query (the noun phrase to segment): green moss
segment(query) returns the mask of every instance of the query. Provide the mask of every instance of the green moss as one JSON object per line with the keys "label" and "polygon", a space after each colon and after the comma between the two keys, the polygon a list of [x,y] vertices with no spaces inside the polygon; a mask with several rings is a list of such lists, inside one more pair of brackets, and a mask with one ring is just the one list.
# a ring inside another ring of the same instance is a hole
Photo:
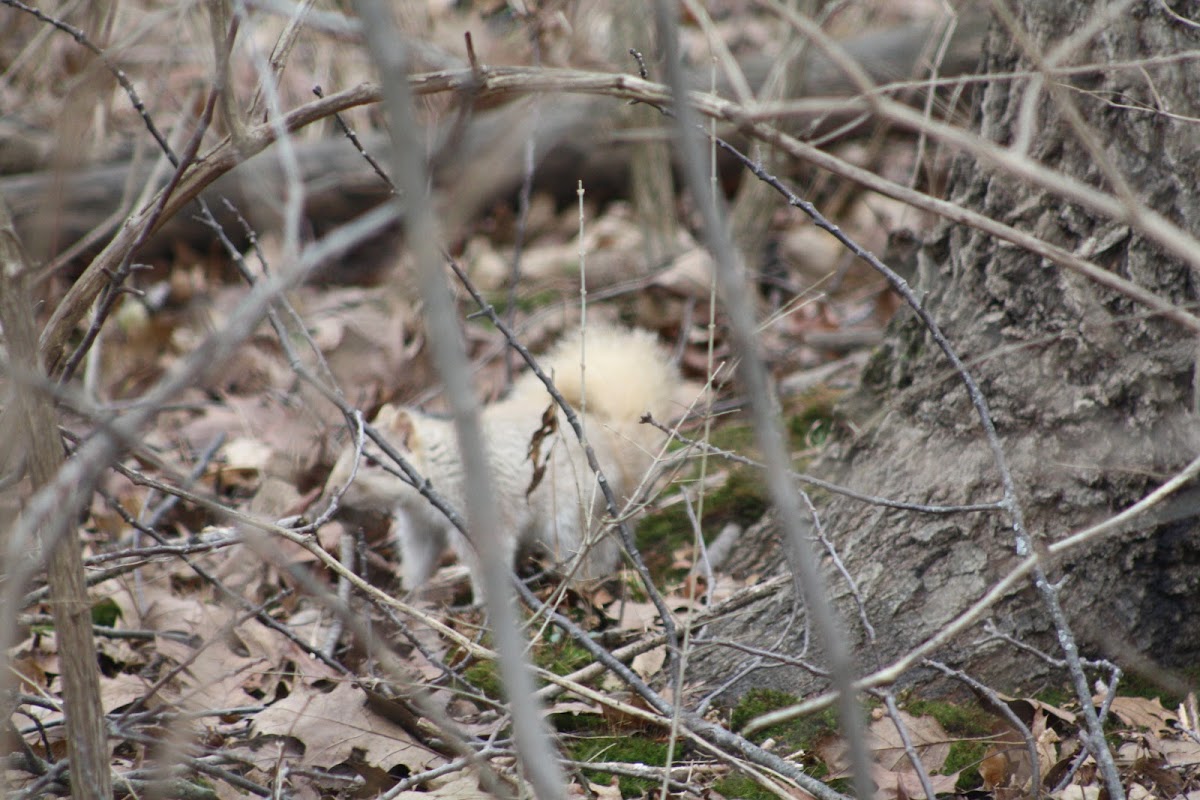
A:
{"label": "green moss", "polygon": [[676,505],[644,516],[638,521],[635,536],[638,548],[648,568],[658,583],[672,564],[672,555],[677,549],[686,545],[693,538],[690,524],[682,507]]}
{"label": "green moss", "polygon": [[517,301],[518,310],[529,313],[559,304],[562,300],[562,292],[550,289],[542,290],[519,295]]}
{"label": "green moss", "polygon": [[973,704],[959,704],[934,700],[914,700],[905,704],[905,710],[914,716],[930,716],[937,720],[948,733],[964,736],[985,736],[992,732],[994,717],[982,708]]}
{"label": "green moss", "polygon": [[[818,386],[789,399],[785,408],[790,444],[794,451],[809,449],[822,443],[828,435],[836,419],[835,406],[845,392],[825,386]],[[752,457],[758,452],[756,434],[752,425],[742,422],[720,425],[710,434],[710,444],[721,449]]]}
{"label": "green moss", "polygon": [[536,643],[533,652],[533,659],[536,665],[545,669],[557,675],[565,676],[591,663],[593,659],[589,652],[565,635],[555,637],[549,641],[543,639]]}
{"label": "green moss", "polygon": [[[838,728],[835,714],[831,708],[819,713],[783,722],[755,733],[750,739],[760,743],[769,737],[777,742],[777,749],[793,752],[802,749],[811,749],[818,740],[836,732]],[[755,689],[746,693],[731,713],[730,726],[732,730],[738,731],[752,720],[766,713],[798,703],[798,698],[780,691],[768,689]]]}
{"label": "green moss", "polygon": [[[537,666],[559,675],[567,675],[587,665],[592,659],[588,652],[568,637],[563,636],[541,638],[532,649],[532,659]],[[496,663],[490,660],[482,659],[467,666],[462,673],[464,679],[486,696],[497,701],[503,700],[503,686]]]}
{"label": "green moss", "polygon": [[486,696],[494,700],[501,701],[503,697],[502,684],[496,664],[490,660],[481,660],[472,664],[463,671],[463,678]]}
{"label": "green moss", "polygon": [[562,734],[573,734],[579,736],[607,735],[613,733],[613,726],[604,717],[597,713],[556,712],[549,715],[555,730]]}
{"label": "green moss", "polygon": [[773,800],[777,795],[762,787],[750,778],[744,775],[735,773],[717,782],[713,786],[714,791],[721,796],[729,798],[744,798],[744,800]]}
{"label": "green moss", "polygon": [[979,768],[987,752],[987,744],[980,742],[962,740],[952,743],[942,771],[946,774],[960,773],[956,783],[956,789],[963,791],[969,791],[980,788],[983,784],[983,780],[979,772]]}
{"label": "green moss", "polygon": [[705,503],[704,522],[706,527],[713,526],[717,528],[729,522],[735,522],[745,525],[756,523],[768,509],[769,503],[766,485],[757,471],[742,469],[732,472],[724,485],[710,495]]}
{"label": "green moss", "polygon": [[[709,535],[715,536],[727,523],[735,522],[746,527],[758,521],[766,511],[769,504],[766,487],[757,471],[748,468],[731,471],[724,485],[705,496],[702,529]],[[644,516],[638,524],[636,535],[638,546],[652,574],[669,581],[682,579],[683,571],[670,572],[675,552],[693,541],[692,525],[682,504],[675,504],[658,512]]]}
{"label": "green moss", "polygon": [[[575,760],[585,764],[590,761],[604,761],[655,766],[665,766],[667,751],[667,743],[642,736],[598,736],[578,740],[568,749]],[[622,796],[641,796],[655,789],[660,784],[654,780],[619,776],[619,785]],[[588,770],[585,766],[583,773],[591,781],[607,785],[611,779],[610,773]]]}
{"label": "green moss", "polygon": [[[522,293],[515,298],[515,304],[518,311],[529,313],[558,304],[562,298],[561,292],[549,289]],[[509,296],[507,290],[499,290],[492,292],[485,293],[485,299],[501,317],[507,314],[509,307]],[[487,325],[489,330],[494,329],[486,316],[481,315],[475,320]]]}
{"label": "green moss", "polygon": [[735,423],[714,427],[710,434],[709,441],[710,445],[723,450],[737,453],[744,456],[749,456],[757,450],[756,435],[753,426],[745,423]]}
{"label": "green moss", "polygon": [[[806,773],[814,778],[823,780],[837,792],[853,793],[850,779],[825,780],[829,773],[829,766],[816,755],[818,748],[838,734],[839,727],[836,712],[831,708],[817,713],[780,723],[755,733],[749,737],[758,744],[770,739],[775,742],[773,750],[780,754],[796,754]],[[753,719],[772,711],[796,704],[800,699],[783,692],[766,689],[756,689],[747,693],[731,713],[730,728],[737,732]]]}
{"label": "green moss", "polygon": [[799,698],[777,690],[767,689],[752,689],[742,696],[738,704],[732,711],[730,717],[730,727],[735,731],[739,730],[751,720],[765,713],[797,703]]}
{"label": "green moss", "polygon": [[[1167,699],[1161,686],[1150,680],[1135,673],[1123,675],[1118,688],[1118,695],[1139,697],[1149,699],[1162,698],[1164,706],[1168,705]],[[1182,698],[1173,697],[1169,699],[1174,701],[1171,705],[1177,704]]]}
{"label": "green moss", "polygon": [[1077,705],[1078,701],[1073,690],[1066,686],[1057,686],[1045,688],[1035,694],[1033,698],[1045,703],[1060,708],[1066,708],[1072,705]]}
{"label": "green moss", "polygon": [[120,617],[120,608],[111,598],[104,598],[92,605],[91,611],[92,623],[99,626],[112,627]]}
{"label": "green moss", "polygon": [[835,406],[843,392],[824,386],[818,386],[789,401],[788,408],[788,426],[791,446],[794,451],[808,450],[823,445],[827,440],[836,421]]}

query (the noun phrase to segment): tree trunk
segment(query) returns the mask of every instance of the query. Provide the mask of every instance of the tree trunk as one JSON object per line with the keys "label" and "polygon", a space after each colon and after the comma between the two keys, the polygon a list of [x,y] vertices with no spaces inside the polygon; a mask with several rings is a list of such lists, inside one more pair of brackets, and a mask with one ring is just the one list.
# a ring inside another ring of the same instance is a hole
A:
{"label": "tree trunk", "polygon": [[[63,525],[49,525],[39,532],[38,548],[50,548],[47,571],[60,666],[70,769],[71,796],[77,800],[112,796],[112,786],[106,728],[100,694],[100,678],[92,627],[91,609],[79,539],[69,524],[72,515],[66,514]],[[0,196],[0,325],[5,333],[7,363],[2,371],[11,394],[0,414],[0,435],[5,436],[0,451],[0,465],[16,470],[23,459],[35,490],[53,481],[64,461],[53,401],[39,390],[39,382],[46,382],[38,359],[36,331],[31,311],[35,306],[26,287],[29,273],[4,200]],[[30,554],[8,539],[13,528],[0,527],[0,600],[0,607],[14,609],[29,577],[19,558]],[[15,642],[15,618],[0,622],[0,652],[6,652]],[[9,678],[6,674],[0,681],[1,689]],[[10,507],[11,497],[0,500]],[[15,444],[15,455],[7,452]]]}
{"label": "tree trunk", "polygon": [[[918,293],[981,386],[1003,445],[1030,533],[1046,546],[1112,515],[1148,495],[1200,453],[1196,379],[1197,343],[1193,335],[1113,292],[970,228],[944,223],[932,233],[919,255]],[[977,90],[975,128],[997,145],[1007,148],[1030,125],[1029,158],[1110,194],[1118,190],[1102,171],[1107,159],[1139,201],[1194,235],[1200,234],[1200,68],[1194,60],[1167,61],[1142,67],[1104,67],[1043,84],[1033,119],[1021,123],[1032,81],[994,79]],[[1020,562],[1009,517],[1001,511],[934,516],[888,509],[836,495],[816,498],[824,528],[854,579],[876,636],[868,638],[845,578],[829,568],[829,584],[865,673],[887,664],[940,630],[982,596]],[[866,493],[917,503],[958,504],[993,502],[1002,496],[1000,477],[967,394],[922,323],[910,312],[901,312],[846,409],[858,426],[833,445],[812,472]],[[1127,663],[1137,654],[1169,667],[1193,663],[1200,652],[1200,615],[1194,614],[1200,583],[1200,490],[1191,489],[1121,529],[1046,561],[1084,655]],[[956,202],[1089,258],[1179,306],[1198,301],[1197,272],[1131,229],[963,155],[953,165],[949,195]],[[1136,3],[1113,17],[1063,63],[1108,65],[1196,49],[1200,31],[1174,15],[1200,19],[1200,2]],[[1000,688],[1033,688],[1051,672],[1047,664],[992,636],[987,645],[981,621],[932,654]],[[1077,0],[1024,0],[1013,14],[1041,58],[1103,12],[1099,4]],[[1027,579],[988,611],[998,630],[1063,658],[1049,614]],[[778,636],[780,615],[792,605],[790,590],[714,635],[766,646]],[[995,74],[1034,69],[1016,34],[995,20],[985,48],[985,71]],[[822,686],[804,671],[787,667],[752,673],[735,688],[766,684],[802,694]],[[704,668],[708,676],[728,676],[748,660],[743,653],[720,651]],[[1062,109],[1073,103],[1101,153],[1090,152]],[[779,650],[802,652],[804,626],[798,621]],[[905,674],[909,683],[932,677],[919,669]]]}

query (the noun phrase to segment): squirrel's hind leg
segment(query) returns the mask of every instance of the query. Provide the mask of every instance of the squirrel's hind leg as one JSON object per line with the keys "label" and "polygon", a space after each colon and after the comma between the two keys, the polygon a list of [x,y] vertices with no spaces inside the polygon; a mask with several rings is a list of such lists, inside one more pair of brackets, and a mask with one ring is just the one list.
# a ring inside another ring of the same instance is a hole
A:
{"label": "squirrel's hind leg", "polygon": [[450,531],[450,543],[461,562],[467,565],[474,599],[477,604],[482,604],[487,596],[484,588],[481,559],[483,558],[500,560],[511,573],[515,565],[518,545],[518,541],[511,528],[502,525],[498,528],[500,553],[478,553],[474,544],[455,528]]}
{"label": "squirrel's hind leg", "polygon": [[403,588],[408,592],[417,589],[427,582],[434,572],[447,545],[445,529],[435,526],[422,526],[406,511],[401,508],[396,511],[393,532],[398,542],[402,560],[401,575]]}

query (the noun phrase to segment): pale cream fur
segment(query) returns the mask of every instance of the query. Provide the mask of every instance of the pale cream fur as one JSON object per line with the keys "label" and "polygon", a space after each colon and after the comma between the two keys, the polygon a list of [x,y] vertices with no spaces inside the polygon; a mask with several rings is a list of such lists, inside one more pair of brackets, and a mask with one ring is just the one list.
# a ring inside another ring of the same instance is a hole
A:
{"label": "pale cream fur", "polygon": [[[620,546],[609,530],[605,501],[582,448],[561,410],[557,410],[557,431],[541,441],[539,464],[545,464],[544,476],[533,486],[535,466],[528,452],[552,400],[541,381],[529,371],[520,377],[507,398],[484,408],[481,421],[489,455],[503,553],[494,554],[512,565],[520,547],[536,546],[551,557],[559,570],[577,585],[609,576],[619,564]],[[659,431],[638,421],[647,412],[662,422],[672,417],[681,379],[649,333],[607,326],[590,327],[582,343],[578,333],[567,336],[538,361],[567,401],[578,411],[586,389],[586,412],[581,416],[589,443],[619,503],[626,503],[652,465],[664,439]],[[478,598],[476,553],[457,530],[415,487],[365,460],[343,498],[344,505],[392,513],[402,559],[402,580],[406,589],[416,589],[431,576],[448,545],[470,568]],[[463,474],[452,422],[411,409],[384,405],[373,422],[455,510],[465,518]],[[343,452],[326,484],[331,492],[350,477],[355,453],[352,447]],[[581,380],[581,353],[587,357]]]}

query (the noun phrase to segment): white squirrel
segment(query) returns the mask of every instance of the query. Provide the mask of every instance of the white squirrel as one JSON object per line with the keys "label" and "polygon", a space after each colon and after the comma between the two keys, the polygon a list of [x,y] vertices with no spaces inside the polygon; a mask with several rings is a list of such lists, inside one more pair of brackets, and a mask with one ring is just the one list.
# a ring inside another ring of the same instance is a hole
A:
{"label": "white squirrel", "polygon": [[[528,371],[517,379],[509,396],[482,409],[482,429],[489,455],[502,553],[496,554],[511,565],[522,547],[538,547],[575,586],[611,575],[620,561],[620,545],[606,528],[606,502],[576,435],[539,378]],[[564,338],[538,362],[579,416],[601,468],[619,504],[629,501],[653,465],[664,440],[660,431],[639,421],[647,412],[663,423],[671,416],[682,385],[678,372],[658,348],[652,333],[609,326],[593,326]],[[341,499],[347,507],[391,513],[402,559],[401,579],[405,590],[414,590],[429,580],[448,544],[470,568],[476,599],[481,598],[476,552],[449,520],[411,484],[365,458]],[[464,476],[453,421],[403,407],[384,405],[372,422],[457,513],[465,519]],[[328,494],[343,486],[351,476],[356,450],[351,446],[341,454],[326,484]],[[386,462],[386,457],[374,452],[371,457]]]}

